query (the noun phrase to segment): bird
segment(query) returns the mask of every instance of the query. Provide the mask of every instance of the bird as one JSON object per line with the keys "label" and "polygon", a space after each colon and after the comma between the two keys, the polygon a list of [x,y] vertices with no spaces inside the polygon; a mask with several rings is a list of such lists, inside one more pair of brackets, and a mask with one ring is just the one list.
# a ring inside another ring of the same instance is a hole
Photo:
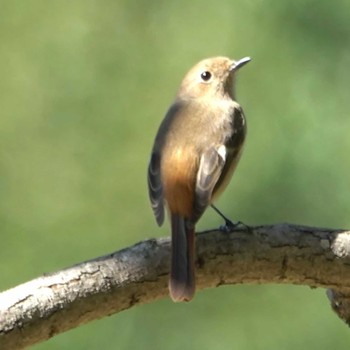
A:
{"label": "bird", "polygon": [[148,190],[151,204],[158,226],[163,225],[166,209],[171,223],[171,257],[169,283],[169,292],[171,299],[175,302],[190,301],[195,295],[195,226],[208,206],[211,206],[227,186],[241,156],[246,136],[246,120],[242,108],[235,99],[235,81],[237,71],[251,60],[249,56],[236,61],[227,57],[219,56],[202,60],[189,70],[182,82],[174,100],[161,123],[155,138],[148,168]]}

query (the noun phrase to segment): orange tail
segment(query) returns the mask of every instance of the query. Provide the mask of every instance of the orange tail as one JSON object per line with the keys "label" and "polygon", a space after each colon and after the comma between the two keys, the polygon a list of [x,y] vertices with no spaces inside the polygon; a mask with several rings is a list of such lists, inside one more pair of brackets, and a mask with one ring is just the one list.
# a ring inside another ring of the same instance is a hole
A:
{"label": "orange tail", "polygon": [[195,254],[194,243],[195,236],[194,225],[190,223],[184,218],[177,214],[171,214],[172,246],[171,268],[169,284],[169,289],[172,300],[176,302],[183,301],[189,301],[193,298],[195,291],[194,257]]}

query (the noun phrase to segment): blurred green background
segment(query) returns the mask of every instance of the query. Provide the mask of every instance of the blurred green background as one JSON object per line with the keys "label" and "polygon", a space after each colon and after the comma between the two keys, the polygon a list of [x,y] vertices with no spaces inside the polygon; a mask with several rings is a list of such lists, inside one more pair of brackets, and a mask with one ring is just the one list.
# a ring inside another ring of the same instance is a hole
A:
{"label": "blurred green background", "polygon": [[[151,1],[119,0],[29,1],[0,1],[0,275],[0,289],[4,290],[40,275],[125,247],[145,238],[169,235],[168,225],[158,230],[149,205],[146,184],[146,168],[155,133],[186,71],[200,59],[216,55],[238,58],[249,55],[254,60],[239,73],[237,96],[247,115],[249,127],[246,148],[233,180],[218,204],[225,213],[248,224],[288,222],[337,228],[349,228],[350,126],[349,109],[350,85],[350,2],[345,0],[247,1]],[[230,286],[200,292],[190,304],[175,304],[168,300],[135,308],[65,333],[32,349],[259,349],[349,349],[350,330],[331,310],[324,291],[297,286]],[[221,225],[221,220],[209,209],[199,224],[199,229]]]}

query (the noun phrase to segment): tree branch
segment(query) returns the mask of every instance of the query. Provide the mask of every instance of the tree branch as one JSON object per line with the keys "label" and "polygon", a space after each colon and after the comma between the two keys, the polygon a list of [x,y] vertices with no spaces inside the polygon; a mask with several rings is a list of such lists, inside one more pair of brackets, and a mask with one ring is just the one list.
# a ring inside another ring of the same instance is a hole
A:
{"label": "tree branch", "polygon": [[[0,349],[20,349],[32,344],[43,341],[57,334],[76,327],[81,324],[127,309],[135,305],[152,302],[168,295],[167,284],[169,266],[170,242],[168,238],[161,238],[144,241],[123,250],[79,264],[64,270],[32,280],[0,294]],[[314,287],[332,288],[328,293],[333,308],[344,321],[350,323],[350,231],[326,229],[284,224],[267,226],[236,227],[233,232],[225,233],[215,230],[207,231],[197,235],[197,289],[211,288],[229,284],[244,283],[254,284],[269,283],[299,284]]]}

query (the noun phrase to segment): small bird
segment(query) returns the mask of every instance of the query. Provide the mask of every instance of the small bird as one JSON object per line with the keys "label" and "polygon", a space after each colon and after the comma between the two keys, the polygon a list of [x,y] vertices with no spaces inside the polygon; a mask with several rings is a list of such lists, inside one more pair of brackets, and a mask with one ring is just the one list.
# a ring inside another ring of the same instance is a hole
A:
{"label": "small bird", "polygon": [[246,122],[242,108],[235,100],[234,88],[236,72],[252,59],[248,57],[235,61],[225,57],[215,57],[200,61],[185,75],[174,101],[161,124],[155,139],[148,170],[148,187],[151,204],[157,222],[160,227],[164,221],[164,207],[166,206],[170,217],[172,242],[171,247],[171,268],[169,282],[169,292],[173,301],[189,301],[193,298],[195,291],[195,225],[205,211],[218,197],[226,187],[233,174],[242,152],[246,134]]}

